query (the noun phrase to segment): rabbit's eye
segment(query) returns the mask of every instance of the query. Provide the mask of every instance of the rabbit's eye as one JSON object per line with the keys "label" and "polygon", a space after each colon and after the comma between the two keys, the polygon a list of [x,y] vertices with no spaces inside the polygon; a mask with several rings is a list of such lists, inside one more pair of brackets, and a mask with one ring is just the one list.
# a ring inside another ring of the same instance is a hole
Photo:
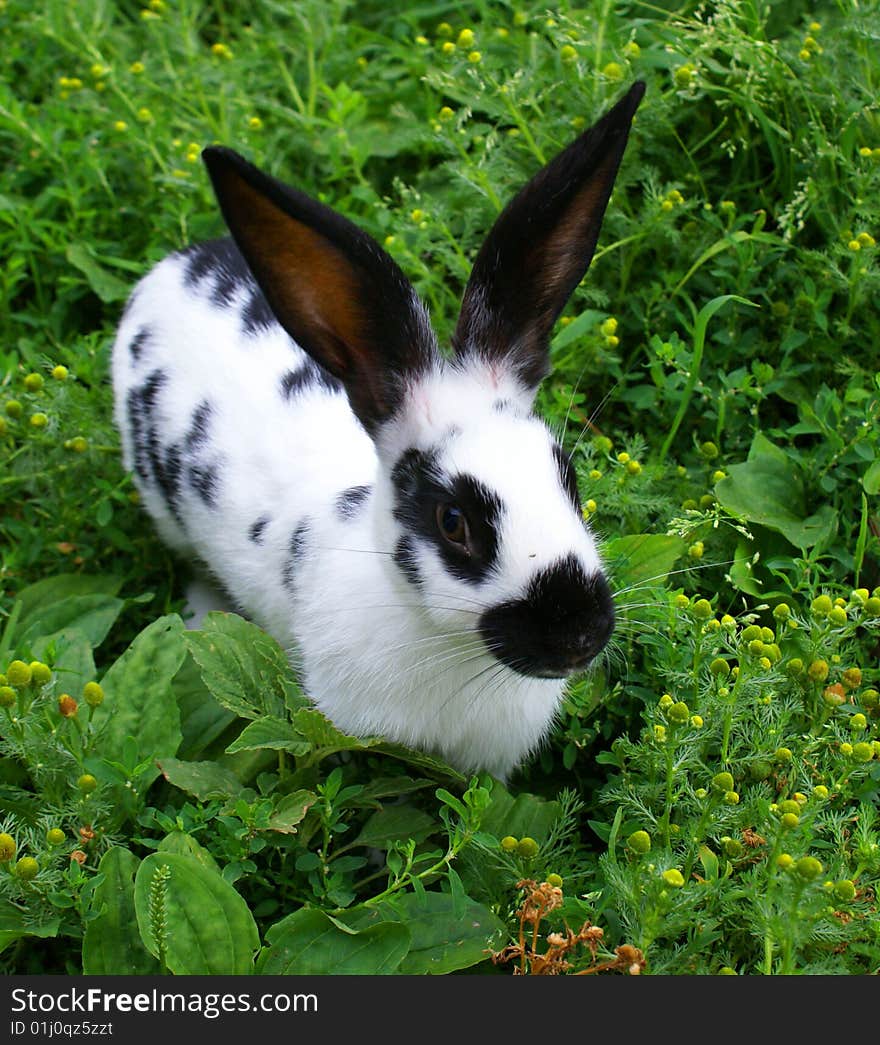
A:
{"label": "rabbit's eye", "polygon": [[468,526],[464,514],[456,505],[447,503],[439,503],[436,509],[436,519],[438,528],[445,539],[455,544],[466,545],[468,538]]}

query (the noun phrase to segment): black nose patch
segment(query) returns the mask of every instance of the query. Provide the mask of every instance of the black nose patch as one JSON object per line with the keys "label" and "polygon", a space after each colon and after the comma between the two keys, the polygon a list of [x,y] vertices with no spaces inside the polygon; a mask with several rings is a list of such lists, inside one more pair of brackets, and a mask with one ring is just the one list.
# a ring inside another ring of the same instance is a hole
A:
{"label": "black nose patch", "polygon": [[487,648],[502,662],[521,675],[546,678],[562,678],[586,668],[606,645],[614,629],[615,615],[613,600],[607,581],[600,572],[587,574],[576,556],[570,555],[535,575],[522,597],[505,602],[484,612],[480,620],[479,629]]}

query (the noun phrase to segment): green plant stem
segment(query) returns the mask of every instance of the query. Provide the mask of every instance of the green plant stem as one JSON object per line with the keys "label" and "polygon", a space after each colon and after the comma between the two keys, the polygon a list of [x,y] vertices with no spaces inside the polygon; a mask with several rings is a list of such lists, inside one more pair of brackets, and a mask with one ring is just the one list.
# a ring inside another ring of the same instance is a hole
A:
{"label": "green plant stem", "polygon": [[[658,456],[661,462],[666,461],[670,447],[685,416],[699,378],[708,324],[713,315],[728,301],[734,301],[752,307],[757,307],[755,303],[738,295],[728,294],[711,299],[695,315],[692,334],[693,348],[690,371],[676,415],[663,443]],[[693,304],[688,300],[689,304],[693,311]]]}
{"label": "green plant stem", "polygon": [[665,845],[670,845],[670,825],[673,800],[674,764],[673,753],[668,742],[664,751],[665,765],[665,793],[664,812],[660,824],[662,837]]}

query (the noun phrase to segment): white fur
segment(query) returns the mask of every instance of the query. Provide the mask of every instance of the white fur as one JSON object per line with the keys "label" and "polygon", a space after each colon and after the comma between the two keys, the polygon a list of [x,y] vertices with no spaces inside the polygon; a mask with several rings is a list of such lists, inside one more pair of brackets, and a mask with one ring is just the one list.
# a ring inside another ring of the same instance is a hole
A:
{"label": "white fur", "polygon": [[[411,388],[400,416],[382,428],[376,446],[350,411],[346,395],[311,387],[287,401],[278,393],[281,376],[307,357],[278,325],[251,336],[240,333],[243,298],[226,307],[211,302],[208,285],[185,285],[186,257],[165,259],[139,284],[122,321],[112,355],[117,417],[128,468],[135,466],[134,438],[126,406],[128,394],[158,369],[167,376],[154,404],[164,445],[184,439],[197,406],[207,400],[213,406],[206,441],[193,452],[193,459],[217,469],[216,505],[208,507],[184,478],[180,485],[178,522],[151,481],[137,480],[145,504],[165,539],[185,557],[203,562],[246,615],[275,636],[301,668],[305,691],[339,728],[360,736],[373,734],[439,754],[463,772],[486,770],[503,779],[538,747],[551,729],[565,684],[562,680],[525,677],[504,666],[487,651],[475,629],[480,611],[522,594],[535,570],[575,553],[588,576],[602,570],[595,544],[562,490],[547,428],[531,414],[531,397],[503,367],[442,365]],[[498,493],[503,503],[497,568],[482,585],[452,578],[431,546],[419,547],[420,587],[409,583],[391,557],[402,528],[393,516],[390,470],[405,448],[441,445],[440,468],[468,472]],[[293,531],[306,518],[309,522],[305,550],[292,590],[281,581]],[[370,483],[373,492],[352,519],[341,519],[335,505],[341,490]],[[136,361],[129,346],[143,327],[151,332]],[[248,537],[253,522],[269,515],[261,544]],[[498,399],[514,402],[516,410],[493,410]]]}

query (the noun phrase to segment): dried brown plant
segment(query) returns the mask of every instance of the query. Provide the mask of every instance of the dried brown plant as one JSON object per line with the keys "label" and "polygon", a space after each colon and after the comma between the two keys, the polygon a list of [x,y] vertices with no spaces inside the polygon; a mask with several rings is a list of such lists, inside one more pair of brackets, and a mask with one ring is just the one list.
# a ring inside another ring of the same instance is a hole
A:
{"label": "dried brown plant", "polygon": [[602,929],[586,921],[576,933],[565,923],[564,930],[547,933],[545,950],[539,951],[541,922],[552,911],[562,905],[563,889],[545,882],[538,883],[530,879],[522,879],[516,886],[525,893],[523,902],[516,914],[519,920],[518,941],[491,955],[494,965],[515,962],[514,975],[560,975],[570,971],[578,946],[586,947],[590,955],[590,964],[572,974],[583,975],[603,972],[616,971],[638,976],[645,967],[645,958],[638,948],[625,944],[616,948],[613,957],[598,960],[604,934]]}

